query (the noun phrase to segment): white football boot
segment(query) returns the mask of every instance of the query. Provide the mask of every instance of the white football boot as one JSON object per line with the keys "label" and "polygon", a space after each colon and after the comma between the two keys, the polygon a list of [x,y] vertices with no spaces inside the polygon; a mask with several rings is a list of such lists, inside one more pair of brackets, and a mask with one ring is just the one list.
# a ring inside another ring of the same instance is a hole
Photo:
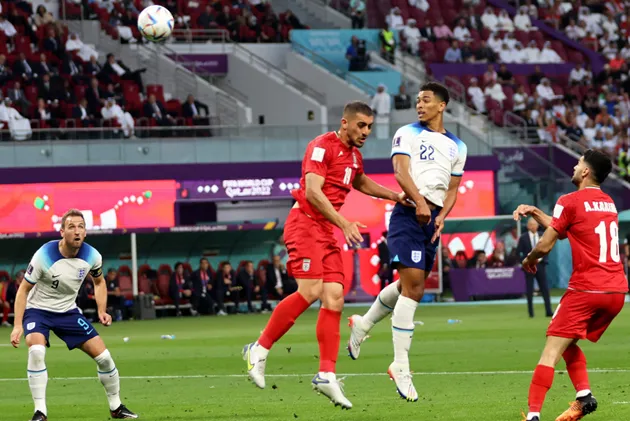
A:
{"label": "white football boot", "polygon": [[412,402],[418,401],[418,394],[412,382],[412,375],[408,368],[401,364],[394,362],[389,366],[388,373],[391,380],[395,382],[398,393],[405,400]]}
{"label": "white football boot", "polygon": [[256,352],[257,343],[251,343],[244,346],[242,353],[243,358],[247,363],[247,368],[249,377],[258,388],[265,389],[265,378],[266,358],[261,358]]}
{"label": "white football boot", "polygon": [[329,398],[331,402],[335,404],[335,406],[341,406],[342,409],[352,409],[352,403],[345,397],[343,389],[343,383],[339,380],[336,379],[335,373],[329,372],[319,372],[312,380],[313,389]]}
{"label": "white football boot", "polygon": [[358,315],[354,315],[348,318],[349,323],[348,324],[351,332],[350,337],[348,341],[347,348],[350,357],[354,360],[359,359],[360,348],[361,344],[369,337],[367,334],[368,332],[363,329],[362,316]]}

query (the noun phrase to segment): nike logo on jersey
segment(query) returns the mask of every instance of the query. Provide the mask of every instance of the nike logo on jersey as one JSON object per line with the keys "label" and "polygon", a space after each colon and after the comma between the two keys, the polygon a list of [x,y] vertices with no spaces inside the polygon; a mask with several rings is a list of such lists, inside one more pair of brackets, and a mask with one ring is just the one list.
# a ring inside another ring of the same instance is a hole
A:
{"label": "nike logo on jersey", "polygon": [[58,274],[57,275],[53,275],[52,278],[55,279],[60,277],[62,275]]}
{"label": "nike logo on jersey", "polygon": [[338,155],[338,157],[343,155],[343,151],[340,151]]}

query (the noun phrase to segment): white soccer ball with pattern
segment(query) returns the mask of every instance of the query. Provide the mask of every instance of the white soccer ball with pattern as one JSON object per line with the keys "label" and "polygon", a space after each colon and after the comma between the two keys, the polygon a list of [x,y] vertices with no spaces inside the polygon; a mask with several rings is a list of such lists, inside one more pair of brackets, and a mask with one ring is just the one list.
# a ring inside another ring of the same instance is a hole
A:
{"label": "white soccer ball with pattern", "polygon": [[138,29],[143,36],[148,40],[154,42],[163,42],[171,35],[174,25],[174,19],[169,10],[162,6],[157,5],[153,5],[144,9],[140,14],[138,18]]}

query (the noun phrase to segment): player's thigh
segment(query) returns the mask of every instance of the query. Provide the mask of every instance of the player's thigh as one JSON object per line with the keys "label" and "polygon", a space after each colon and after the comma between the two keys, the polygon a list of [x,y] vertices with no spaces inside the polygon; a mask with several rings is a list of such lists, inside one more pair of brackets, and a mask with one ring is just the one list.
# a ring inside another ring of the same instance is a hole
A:
{"label": "player's thigh", "polygon": [[323,307],[337,311],[342,311],[344,304],[344,283],[345,279],[343,261],[340,249],[335,239],[331,236],[328,241],[323,259],[323,293],[321,298]]}
{"label": "player's thigh", "polygon": [[558,363],[561,358],[563,354],[569,346],[577,341],[578,339],[553,336],[547,336],[546,342],[539,364],[549,366],[554,366]]}
{"label": "player's thigh", "polygon": [[304,214],[298,209],[292,209],[285,225],[284,234],[284,239],[289,257],[287,264],[288,273],[297,280],[309,279],[312,280],[319,280],[323,279],[323,250],[319,244],[321,235],[316,222],[313,221]]}
{"label": "player's thigh", "polygon": [[570,290],[565,293],[557,307],[547,330],[547,336],[552,336],[571,339],[586,339],[589,322],[596,312],[598,308],[593,307],[589,299],[590,294]]}
{"label": "player's thigh", "polygon": [[32,309],[27,309],[24,314],[23,321],[23,327],[25,339],[27,346],[38,345],[42,345],[49,346],[49,337],[51,328],[52,320],[50,320],[51,314],[48,312],[42,310]]}
{"label": "player's thigh", "polygon": [[52,330],[67,346],[70,350],[81,347],[84,344],[94,338],[99,336],[97,331],[78,309],[75,309],[68,312],[60,314],[56,320]]}
{"label": "player's thigh", "polygon": [[79,346],[81,350],[92,358],[95,358],[100,355],[106,350],[106,346],[104,342],[100,336],[96,336],[88,340]]}
{"label": "player's thigh", "polygon": [[593,306],[597,307],[598,309],[588,323],[586,338],[592,342],[597,342],[605,332],[613,321],[621,311],[625,303],[625,294],[590,294],[594,296],[591,299]]}

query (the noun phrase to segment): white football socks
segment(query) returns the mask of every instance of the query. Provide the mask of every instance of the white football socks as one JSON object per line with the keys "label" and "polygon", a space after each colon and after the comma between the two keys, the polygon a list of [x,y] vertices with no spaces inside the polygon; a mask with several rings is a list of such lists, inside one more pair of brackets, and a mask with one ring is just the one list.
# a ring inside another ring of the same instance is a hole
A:
{"label": "white football socks", "polygon": [[530,421],[532,420],[536,417],[538,417],[540,420],[540,413],[538,412],[529,412],[526,419],[528,420],[526,421]]}
{"label": "white football socks", "polygon": [[371,330],[375,324],[379,322],[393,311],[400,295],[399,286],[399,281],[391,283],[381,291],[366,314],[362,318],[363,325],[360,327],[367,332]]}
{"label": "white football socks", "polygon": [[414,325],[413,321],[418,302],[410,298],[404,296],[400,296],[393,310],[392,323],[392,329],[394,349],[394,361],[409,367],[409,358],[408,356],[413,336],[414,329]]}
{"label": "white football socks", "polygon": [[104,387],[106,392],[110,410],[114,411],[121,405],[120,394],[120,385],[119,374],[109,351],[105,350],[103,353],[94,358],[98,368],[98,375],[101,382]]}
{"label": "white football socks", "polygon": [[46,397],[46,390],[48,378],[48,374],[45,362],[46,347],[43,345],[33,345],[29,348],[27,370],[28,376],[28,381],[32,396],[35,408],[35,412],[39,411],[45,415],[47,415]]}
{"label": "white football socks", "polygon": [[579,391],[576,394],[576,398],[582,398],[587,396],[592,393],[590,389],[587,389]]}

